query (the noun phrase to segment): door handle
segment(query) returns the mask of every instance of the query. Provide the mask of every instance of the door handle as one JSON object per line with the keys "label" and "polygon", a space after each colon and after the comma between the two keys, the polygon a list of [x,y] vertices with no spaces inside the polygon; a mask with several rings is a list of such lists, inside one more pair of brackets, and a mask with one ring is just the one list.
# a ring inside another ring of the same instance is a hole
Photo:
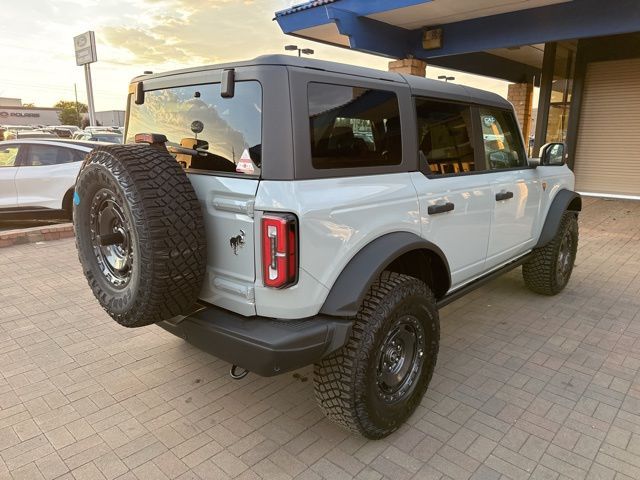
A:
{"label": "door handle", "polygon": [[428,214],[430,215],[448,212],[454,210],[455,206],[452,202],[448,202],[443,204],[430,205],[428,208]]}
{"label": "door handle", "polygon": [[500,192],[495,195],[496,201],[508,200],[509,199],[513,198],[514,196],[513,192],[509,191],[502,191],[504,192]]}

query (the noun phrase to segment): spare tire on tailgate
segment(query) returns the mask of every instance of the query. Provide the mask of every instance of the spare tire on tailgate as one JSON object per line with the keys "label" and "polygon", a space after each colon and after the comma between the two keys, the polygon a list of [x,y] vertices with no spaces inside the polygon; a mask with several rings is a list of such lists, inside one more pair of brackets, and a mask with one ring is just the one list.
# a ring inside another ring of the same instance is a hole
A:
{"label": "spare tire on tailgate", "polygon": [[196,301],[204,278],[206,267],[206,241],[201,208],[194,190],[183,169],[167,151],[147,145],[114,145],[97,147],[87,156],[76,180],[73,215],[79,258],[85,275],[96,298],[113,319],[127,327],[138,327],[164,320],[188,311]]}

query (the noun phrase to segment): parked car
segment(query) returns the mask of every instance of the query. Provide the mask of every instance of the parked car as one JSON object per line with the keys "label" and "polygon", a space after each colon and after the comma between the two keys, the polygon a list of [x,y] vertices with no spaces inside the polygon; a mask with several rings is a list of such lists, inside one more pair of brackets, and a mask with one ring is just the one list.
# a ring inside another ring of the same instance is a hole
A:
{"label": "parked car", "polygon": [[88,143],[53,138],[39,139],[18,139],[0,142],[0,219],[17,218],[71,218],[73,191],[76,177],[85,156],[95,145]]}
{"label": "parked car", "polygon": [[16,138],[16,134],[19,132],[32,131],[36,128],[32,126],[10,125],[2,125],[0,128],[0,141],[12,138]]}
{"label": "parked car", "polygon": [[500,274],[522,265],[525,284],[534,292],[557,295],[569,282],[577,251],[580,196],[574,192],[574,175],[564,162],[564,144],[543,146],[540,160],[528,158],[512,105],[496,94],[429,79],[277,54],[248,61],[138,77],[130,85],[126,145],[98,147],[89,154],[78,176],[73,214],[80,262],[97,299],[114,320],[127,327],[158,325],[232,364],[231,375],[239,379],[249,371],[270,377],[314,363],[315,395],[324,414],[352,431],[378,439],[396,430],[419,405],[434,372],[440,341],[439,309]]}
{"label": "parked car", "polygon": [[73,138],[75,139],[89,141],[94,141],[112,143],[116,143],[120,144],[123,143],[123,135],[119,133],[110,132],[106,131],[100,131],[94,130],[92,131],[87,131],[80,133],[76,133]]}
{"label": "parked car", "polygon": [[62,138],[71,138],[73,134],[72,130],[68,128],[59,126],[55,126],[57,127],[51,127],[46,130],[49,131],[57,136],[57,137]]}
{"label": "parked car", "polygon": [[14,137],[6,139],[8,140],[13,138],[16,139],[38,139],[51,138],[55,139],[60,138],[55,133],[51,132],[35,130],[30,131],[25,131],[17,132]]}
{"label": "parked car", "polygon": [[82,131],[81,130],[77,125],[56,125],[58,126],[54,126],[54,128],[63,128],[70,131],[72,134],[78,131]]}

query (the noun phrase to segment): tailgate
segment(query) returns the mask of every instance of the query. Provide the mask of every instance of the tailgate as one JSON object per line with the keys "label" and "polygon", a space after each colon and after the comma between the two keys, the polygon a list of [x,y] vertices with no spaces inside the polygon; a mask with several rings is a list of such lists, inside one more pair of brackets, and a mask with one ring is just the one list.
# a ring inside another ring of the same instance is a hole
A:
{"label": "tailgate", "polygon": [[238,178],[192,173],[188,175],[196,192],[202,208],[207,238],[207,272],[200,296],[201,300],[223,307],[244,315],[256,315],[255,305],[254,284],[256,275],[255,268],[255,248],[253,206],[259,182],[258,179]]}

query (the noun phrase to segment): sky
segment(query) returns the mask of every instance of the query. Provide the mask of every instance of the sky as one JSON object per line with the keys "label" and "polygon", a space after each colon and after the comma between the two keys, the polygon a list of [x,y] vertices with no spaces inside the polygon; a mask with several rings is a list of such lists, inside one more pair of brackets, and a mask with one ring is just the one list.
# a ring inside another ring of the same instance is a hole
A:
{"label": "sky", "polygon": [[[390,59],[351,51],[284,35],[273,18],[274,12],[302,2],[287,0],[23,0],[2,2],[3,27],[0,31],[0,50],[2,58],[0,69],[0,97],[14,97],[41,107],[50,107],[59,100],[73,100],[75,83],[79,101],[87,103],[83,68],[75,65],[73,37],[89,30],[95,30],[98,62],[91,65],[96,110],[124,110],[129,80],[147,70],[158,72],[182,68],[251,58],[263,54],[284,52],[283,46],[292,43],[315,50],[315,58],[371,67],[386,70]],[[455,82],[493,91],[506,97],[507,85],[504,81],[428,67],[426,77],[433,78],[446,73],[456,77]]]}

